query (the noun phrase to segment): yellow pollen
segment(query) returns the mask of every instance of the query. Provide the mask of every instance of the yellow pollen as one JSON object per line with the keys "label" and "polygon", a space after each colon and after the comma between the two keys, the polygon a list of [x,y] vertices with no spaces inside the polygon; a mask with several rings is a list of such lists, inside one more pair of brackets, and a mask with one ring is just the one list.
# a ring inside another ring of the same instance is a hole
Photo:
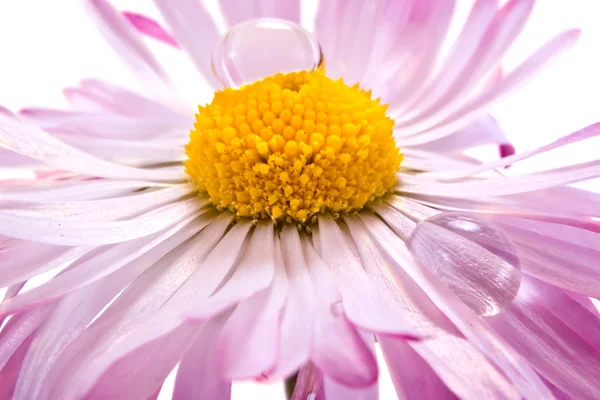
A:
{"label": "yellow pollen", "polygon": [[207,194],[214,205],[231,210],[241,217],[269,218],[303,223],[318,213],[347,213],[359,210],[371,201],[386,194],[396,183],[396,174],[403,157],[396,145],[392,133],[395,122],[386,116],[387,106],[371,99],[370,92],[345,85],[342,80],[331,80],[320,71],[275,75],[238,89],[226,89],[216,93],[211,104],[200,107],[186,150],[188,158],[185,162],[187,171],[202,192]]}

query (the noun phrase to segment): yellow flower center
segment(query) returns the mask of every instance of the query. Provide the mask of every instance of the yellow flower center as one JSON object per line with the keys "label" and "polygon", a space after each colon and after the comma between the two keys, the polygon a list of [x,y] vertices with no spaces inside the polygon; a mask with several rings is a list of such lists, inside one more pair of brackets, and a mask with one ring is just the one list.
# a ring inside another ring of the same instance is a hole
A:
{"label": "yellow flower center", "polygon": [[202,192],[207,193],[212,203],[219,208],[228,208],[239,216],[257,218],[267,218],[303,223],[316,214],[327,212],[346,213],[358,210],[374,199],[383,195],[396,183],[396,174],[402,158],[392,135],[394,121],[386,116],[386,106],[371,98],[370,93],[328,78],[320,71],[275,75],[238,89],[226,89],[216,93],[211,104],[200,108],[186,150],[188,158],[185,162],[187,171]]}

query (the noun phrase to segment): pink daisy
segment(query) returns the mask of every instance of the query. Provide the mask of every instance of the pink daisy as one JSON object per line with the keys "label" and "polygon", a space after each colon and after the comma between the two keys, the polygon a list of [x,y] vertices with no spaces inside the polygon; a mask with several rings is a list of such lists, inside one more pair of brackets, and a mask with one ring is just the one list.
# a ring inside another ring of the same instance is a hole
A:
{"label": "pink daisy", "polygon": [[[600,176],[600,159],[524,175],[508,174],[504,168],[547,151],[599,135],[600,126],[592,125],[538,149],[517,154],[487,111],[491,104],[518,87],[577,39],[579,31],[567,31],[553,38],[512,71],[500,71],[500,60],[522,30],[534,0],[511,0],[500,8],[495,0],[477,0],[448,53],[442,51],[456,2],[448,0],[322,1],[317,11],[314,36],[300,27],[300,0],[218,1],[228,32],[225,36],[199,0],[154,0],[168,28],[143,15],[119,11],[104,0],[85,2],[105,37],[144,85],[140,93],[91,78],[63,91],[72,109],[27,108],[16,115],[0,108],[0,168],[28,169],[36,178],[0,181],[0,286],[7,288],[0,314],[6,321],[0,333],[0,397],[18,399],[155,399],[169,373],[177,366],[173,399],[229,399],[234,380],[275,381],[299,374],[292,399],[378,399],[375,346],[380,346],[399,398],[596,399],[600,390],[600,318],[589,297],[600,298],[598,196],[567,185]],[[196,108],[182,99],[144,40],[145,36],[187,53],[215,94],[211,102]],[[484,144],[500,144],[502,159],[484,163],[464,155],[465,151]],[[27,283],[50,271],[55,277],[40,285]]]}

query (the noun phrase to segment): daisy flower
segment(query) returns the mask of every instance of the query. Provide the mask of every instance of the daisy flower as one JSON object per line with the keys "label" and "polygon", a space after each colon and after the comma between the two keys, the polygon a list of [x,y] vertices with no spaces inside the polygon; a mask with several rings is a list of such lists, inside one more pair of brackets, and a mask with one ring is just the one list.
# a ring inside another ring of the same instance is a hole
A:
{"label": "daisy flower", "polygon": [[[13,179],[0,182],[0,286],[7,287],[0,314],[6,321],[0,333],[0,392],[5,399],[155,399],[169,373],[177,366],[173,399],[229,399],[234,380],[275,381],[299,373],[292,399],[378,399],[375,344],[381,348],[399,399],[506,399],[597,398],[600,388],[600,318],[589,297],[600,297],[598,196],[567,185],[600,176],[600,159],[518,176],[504,167],[600,134],[600,126],[592,125],[537,149],[516,154],[487,110],[578,39],[579,31],[567,31],[551,39],[511,72],[499,69],[500,61],[524,26],[534,1],[512,0],[500,7],[495,0],[477,0],[448,51],[442,51],[456,3],[450,0],[320,1],[313,35],[300,26],[300,0],[218,1],[224,33],[200,0],[154,0],[165,25],[140,14],[119,11],[105,0],[86,0],[86,6],[110,44],[143,83],[141,92],[89,78],[63,92],[73,109],[28,108],[16,114],[0,111],[0,167],[17,171],[27,167],[36,179]],[[186,53],[215,93],[208,104],[188,104],[179,96],[156,56],[148,48],[150,40]],[[484,144],[500,144],[503,158],[483,163],[465,155],[465,151]],[[54,278],[35,286],[35,278],[50,271]]]}

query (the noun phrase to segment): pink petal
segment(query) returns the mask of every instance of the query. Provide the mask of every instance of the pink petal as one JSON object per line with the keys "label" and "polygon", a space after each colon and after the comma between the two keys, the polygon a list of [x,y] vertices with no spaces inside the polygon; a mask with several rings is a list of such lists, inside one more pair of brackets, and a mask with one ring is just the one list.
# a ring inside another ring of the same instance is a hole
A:
{"label": "pink petal", "polygon": [[[214,219],[210,225],[176,251],[171,252],[133,281],[96,321],[77,338],[56,361],[46,380],[48,396],[52,398],[76,397],[76,393],[84,393],[90,390],[104,373],[108,373],[113,365],[125,366],[141,357],[150,356],[162,346],[177,346],[169,339],[182,335],[187,337],[192,331],[198,333],[198,327],[186,327],[170,305],[185,283],[191,282],[201,293],[205,293],[194,274],[198,269],[199,260],[204,260],[209,253],[218,255],[223,265],[209,271],[219,275],[226,274],[238,254],[231,249],[241,246],[249,228],[243,224],[236,224],[223,239],[222,237],[232,218],[226,214]],[[144,389],[144,371],[140,367],[128,375],[136,389]],[[201,274],[207,278],[205,284],[216,283],[207,289],[214,290],[221,280],[211,279],[210,274]],[[163,370],[154,370],[153,374],[159,381]],[[187,345],[191,344],[194,336],[189,337]],[[180,352],[180,346],[173,349]],[[153,368],[161,366],[147,366]]]}
{"label": "pink petal", "polygon": [[477,0],[473,6],[468,18],[450,52],[440,69],[438,74],[419,95],[413,102],[405,105],[404,110],[399,116],[398,122],[409,120],[414,115],[426,110],[448,91],[454,82],[477,49],[479,43],[486,29],[495,16],[498,7],[497,1],[483,0]]}
{"label": "pink petal", "polygon": [[431,301],[427,296],[409,276],[396,276],[393,268],[384,255],[380,252],[375,243],[358,218],[348,217],[346,221],[363,266],[370,280],[375,284],[379,291],[389,304],[402,313],[403,317],[411,327],[427,338],[439,335],[442,329],[456,335],[460,335],[456,328],[447,318]]}
{"label": "pink petal", "polygon": [[[447,153],[460,152],[474,147],[491,144],[507,143],[508,140],[503,132],[499,127],[495,119],[491,115],[486,115],[476,120],[467,126],[459,130],[454,133],[437,140],[421,144],[417,148],[436,152]],[[402,149],[402,141],[399,137],[398,144]]]}
{"label": "pink petal", "polygon": [[156,96],[150,98],[134,92],[126,88],[97,79],[83,79],[77,88],[66,88],[63,92],[67,101],[76,110],[87,112],[102,112],[115,113],[130,116],[136,116],[155,121],[166,120],[188,126],[194,121],[189,118],[194,110],[183,104],[182,100],[161,97],[157,99]]}
{"label": "pink petal", "polygon": [[125,180],[121,181],[107,180],[79,180],[75,182],[52,182],[52,185],[35,185],[35,187],[23,187],[0,190],[0,200],[5,201],[29,203],[50,203],[58,201],[85,200],[99,199],[114,196],[129,194],[133,192],[147,188],[166,187],[171,185],[145,181],[129,181]]}
{"label": "pink petal", "polygon": [[129,219],[116,221],[91,221],[84,225],[77,221],[54,219],[48,219],[37,216],[16,216],[6,211],[0,211],[0,234],[15,238],[51,244],[74,246],[96,246],[115,243],[119,243],[147,236],[170,227],[194,215],[198,215],[204,203],[204,201],[193,198],[172,203]]}
{"label": "pink petal", "polygon": [[507,74],[502,81],[486,89],[468,101],[462,101],[459,108],[441,121],[429,126],[411,126],[402,131],[404,136],[413,135],[413,137],[404,139],[404,145],[414,146],[420,144],[439,139],[466,125],[484,112],[495,101],[518,87],[525,81],[532,77],[541,68],[552,60],[560,53],[573,45],[577,40],[580,34],[579,30],[571,30],[558,35],[540,48],[518,67],[513,71]]}
{"label": "pink petal", "polygon": [[281,319],[279,338],[279,345],[278,360],[276,365],[269,375],[276,378],[289,376],[300,368],[300,366],[309,360],[313,340],[315,324],[314,312],[315,304],[315,295],[309,272],[303,255],[301,241],[296,229],[292,227],[285,227],[281,233],[282,253],[288,279],[288,295]]}
{"label": "pink petal", "polygon": [[319,223],[321,246],[323,258],[330,266],[341,293],[344,312],[353,323],[369,331],[383,334],[398,335],[406,338],[415,339],[420,337],[420,333],[408,326],[404,320],[404,315],[390,306],[381,295],[377,287],[371,283],[352,247],[346,236],[340,229],[336,222],[329,218],[320,218]]}
{"label": "pink petal", "polygon": [[510,156],[494,161],[482,164],[462,171],[440,172],[426,175],[429,178],[434,177],[437,179],[454,180],[476,175],[483,172],[508,166],[537,155],[545,153],[554,149],[566,146],[570,144],[596,137],[600,134],[600,123],[596,123],[561,138],[549,144],[534,149]]}
{"label": "pink petal", "polygon": [[[402,240],[393,234],[385,224],[375,217],[361,216],[371,234],[381,250],[387,254],[399,273],[407,273],[416,281],[432,300],[448,317],[473,345],[493,361],[518,389],[523,396],[534,398],[545,398],[549,395],[549,391],[525,360],[514,351],[502,340],[490,330],[483,320],[475,315],[462,301],[423,268],[416,265]],[[386,221],[393,225],[393,221]]]}
{"label": "pink petal", "polygon": [[487,320],[502,337],[511,342],[512,347],[521,353],[543,376],[560,389],[574,398],[581,399],[594,399],[600,390],[600,382],[597,378],[600,373],[600,353],[592,347],[551,312],[545,303],[541,303],[529,295],[531,288],[528,280],[523,280],[521,294],[507,311]]}
{"label": "pink petal", "polygon": [[219,317],[209,321],[202,327],[199,335],[194,341],[183,357],[179,365],[176,377],[173,395],[174,400],[202,399],[219,400],[230,400],[231,396],[231,383],[222,380],[215,368],[215,345],[216,339],[224,321],[224,317]]}
{"label": "pink petal", "polygon": [[301,0],[290,0],[286,1],[272,0],[255,0],[257,9],[260,17],[269,17],[289,20],[300,24]]}
{"label": "pink petal", "polygon": [[[505,52],[512,44],[524,26],[531,11],[534,0],[513,0],[508,3],[496,14],[494,19],[481,37],[476,40],[477,46],[469,45],[474,53],[460,49],[464,54],[459,55],[468,57],[468,62],[461,68],[459,73],[450,75],[451,81],[439,89],[438,100],[412,118],[409,117],[407,122],[401,123],[399,129],[410,126],[412,131],[425,128],[438,121],[464,103],[473,90],[497,66]],[[483,16],[485,22],[489,21],[489,16]],[[481,36],[481,27],[477,27],[478,32]],[[441,69],[441,74],[445,74],[445,69]],[[392,110],[392,116],[397,111]]]}
{"label": "pink petal", "polygon": [[[429,336],[427,340],[410,342],[412,349],[417,352],[419,358],[423,358],[447,386],[460,397],[478,399],[493,396],[508,398],[518,398],[518,394],[509,382],[486,360],[484,356],[467,341],[461,338],[461,334],[456,328],[415,283],[412,279],[404,274],[397,274],[387,260],[386,256],[382,254],[362,223],[355,218],[347,218],[346,220],[356,243],[365,267],[370,276],[379,276],[380,290],[384,293],[389,292],[388,297],[396,295],[398,306],[409,316],[407,320]],[[401,368],[406,369],[406,361],[402,352],[400,356],[388,356],[394,358],[387,363],[396,363],[398,374],[410,375],[409,371],[400,371]],[[380,344],[389,343],[392,348],[404,343],[400,340],[392,340],[383,336],[378,336]],[[390,221],[386,214],[385,220]],[[409,348],[406,352],[411,353]]]}
{"label": "pink petal", "polygon": [[169,334],[145,343],[131,352],[125,357],[118,359],[108,367],[104,373],[96,380],[91,390],[81,391],[76,392],[76,396],[92,400],[119,399],[142,399],[151,396],[157,389],[183,356],[192,343],[198,336],[199,330],[195,327],[183,325]]}
{"label": "pink petal", "polygon": [[213,74],[211,68],[211,56],[220,36],[216,26],[211,16],[205,9],[202,3],[195,0],[153,0],[163,17],[169,26],[174,37],[181,46],[189,55],[208,83],[214,88],[219,88],[220,86]]}
{"label": "pink petal", "polygon": [[306,259],[315,291],[315,332],[313,345],[311,353],[311,360],[324,374],[344,385],[354,387],[363,387],[372,385],[377,379],[378,373],[376,360],[372,351],[365,343],[353,326],[339,310],[341,297],[333,279],[332,273],[313,248],[307,238],[302,238],[304,255]]}
{"label": "pink petal", "polygon": [[182,167],[158,168],[144,169],[129,167],[109,162],[96,158],[78,150],[60,141],[43,131],[10,118],[0,115],[0,139],[5,146],[16,152],[38,160],[60,169],[64,169],[84,175],[97,176],[118,179],[142,179],[174,181],[187,180],[186,175]]}
{"label": "pink petal", "polygon": [[33,350],[28,353],[23,363],[15,392],[16,398],[38,398],[46,376],[52,365],[66,346],[75,339],[107,304],[128,284],[129,280],[122,274],[116,274],[69,295],[57,302],[52,313],[45,324],[38,330],[33,343]]}
{"label": "pink petal", "polygon": [[[312,364],[308,363],[299,370],[293,394],[290,400],[305,400],[309,399],[314,400],[325,400],[325,397],[322,386],[323,376],[321,372]],[[313,398],[309,397],[313,395]]]}
{"label": "pink petal", "polygon": [[592,161],[528,174],[502,177],[494,177],[483,180],[475,179],[458,182],[437,182],[433,180],[416,184],[406,182],[402,187],[403,191],[417,194],[448,197],[464,198],[466,193],[477,193],[478,198],[484,198],[494,196],[504,196],[544,190],[591,179],[600,176],[600,160]]}
{"label": "pink petal", "polygon": [[[26,121],[48,132],[74,135],[93,136],[103,138],[139,140],[146,140],[150,138],[173,138],[176,134],[180,139],[193,123],[192,119],[175,115],[165,115],[164,111],[149,109],[144,111],[144,115],[128,115],[116,114],[112,111],[100,110],[68,111],[45,108],[25,108],[20,111],[19,115]],[[91,108],[82,104],[83,93],[79,92],[75,95],[72,89],[66,91],[67,100],[77,107]],[[121,109],[121,105],[110,104],[113,107]],[[129,106],[134,109],[136,102],[131,102]],[[152,113],[151,117],[146,114]],[[138,110],[138,114],[142,112]]]}
{"label": "pink petal", "polygon": [[144,88],[148,88],[148,83],[150,83],[150,88],[163,95],[172,94],[167,77],[161,66],[143,42],[135,30],[125,17],[119,12],[108,2],[104,0],[86,0],[86,5],[91,15],[97,23],[100,30],[122,60],[127,63],[137,77],[140,78]]}
{"label": "pink petal", "polygon": [[239,264],[230,277],[217,292],[191,310],[185,318],[197,323],[201,323],[226,310],[233,307],[241,301],[268,289],[272,283],[276,268],[280,268],[275,262],[275,247],[273,227],[269,222],[258,224],[249,241],[248,247]]}
{"label": "pink petal", "polygon": [[361,400],[379,400],[378,384],[374,384],[368,387],[362,388],[357,388],[345,386],[325,376],[323,379],[323,390],[327,399]]}
{"label": "pink petal", "polygon": [[12,317],[6,324],[0,332],[0,370],[6,366],[12,356],[27,339],[35,332],[38,327],[44,323],[54,309],[53,305],[45,305],[32,310]]}
{"label": "pink petal", "polygon": [[0,252],[0,286],[7,286],[19,283],[27,280],[35,276],[72,263],[77,260],[89,251],[89,248],[73,248],[21,241],[19,246],[11,250],[4,252]]}
{"label": "pink petal", "polygon": [[121,219],[130,218],[176,201],[197,191],[193,184],[186,184],[182,185],[175,185],[161,190],[147,191],[129,196],[87,201],[60,202],[40,204],[15,204],[6,209],[8,213],[19,216],[37,218],[46,218],[50,220],[73,221],[113,221]]}
{"label": "pink petal", "polygon": [[597,310],[590,311],[559,289],[555,287],[529,277],[528,282],[529,295],[533,297],[538,304],[542,304],[554,315],[573,330],[578,335],[600,353],[600,321]]}
{"label": "pink petal", "polygon": [[406,399],[440,400],[457,398],[444,384],[438,376],[420,356],[412,349],[410,345],[403,341],[382,337],[379,342],[399,398]]}
{"label": "pink petal", "polygon": [[137,30],[141,33],[179,49],[177,41],[156,21],[144,15],[132,12],[123,12],[123,15],[133,26]]}
{"label": "pink petal", "polygon": [[97,251],[71,265],[72,268],[57,276],[49,282],[43,285],[35,287],[7,301],[0,306],[0,314],[9,314],[64,295],[82,287],[90,284],[124,267],[133,274],[139,274],[151,266],[163,256],[203,227],[202,221],[190,224],[191,219],[187,219],[171,228],[152,236],[148,239],[142,239],[106,249],[101,248]]}
{"label": "pink petal", "polygon": [[25,340],[12,355],[9,360],[0,373],[0,399],[4,399],[8,400],[12,399],[17,381],[19,377],[23,361],[30,347],[33,336],[31,336]]}
{"label": "pink petal", "polygon": [[[281,258],[278,241],[275,241],[275,250],[272,239],[266,242],[262,255],[269,264],[269,268],[274,271],[273,279],[269,287],[253,294],[239,303],[223,326],[216,343],[216,366],[222,378],[226,380],[256,378],[266,375],[274,366],[278,356],[280,314],[286,299],[288,282]],[[240,335],[243,330],[246,334]],[[271,229],[268,234],[272,235]]]}
{"label": "pink petal", "polygon": [[262,17],[256,0],[251,0],[240,2],[236,0],[219,0],[219,5],[225,21],[229,27],[231,27],[247,20]]}
{"label": "pink petal", "polygon": [[392,85],[396,82],[402,82],[400,87],[385,101],[391,104],[390,115],[394,116],[394,112],[404,104],[409,103],[421,92],[423,87],[430,79],[438,60],[439,53],[447,35],[448,28],[453,15],[455,4],[454,0],[416,2],[415,10],[423,13],[423,18],[427,18],[420,33],[422,40],[420,45],[403,66],[399,73],[399,77],[388,83]]}
{"label": "pink petal", "polygon": [[507,231],[516,245],[524,272],[541,280],[574,292],[600,298],[600,269],[596,263],[600,258],[600,253],[597,246],[600,241],[600,235],[584,230],[556,224],[522,220],[508,217],[495,217],[494,221]]}

